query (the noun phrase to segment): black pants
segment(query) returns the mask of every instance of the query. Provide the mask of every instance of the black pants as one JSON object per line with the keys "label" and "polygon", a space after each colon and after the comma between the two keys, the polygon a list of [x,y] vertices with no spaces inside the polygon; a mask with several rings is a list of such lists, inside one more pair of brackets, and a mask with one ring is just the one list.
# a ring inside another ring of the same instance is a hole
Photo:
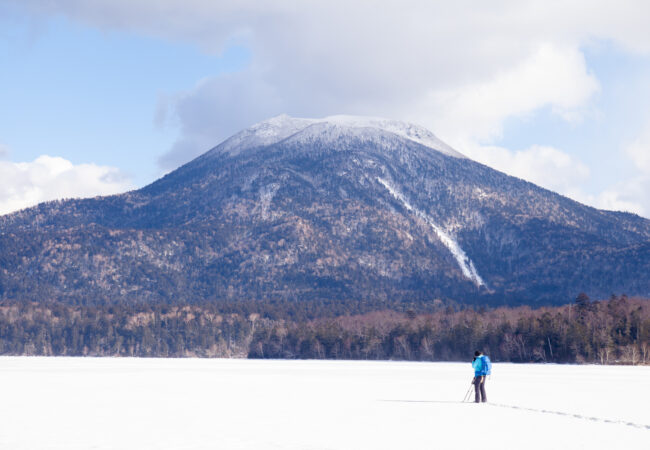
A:
{"label": "black pants", "polygon": [[485,385],[486,377],[484,376],[477,376],[474,378],[475,394],[475,402],[477,403],[482,402],[486,402],[487,400],[485,389]]}

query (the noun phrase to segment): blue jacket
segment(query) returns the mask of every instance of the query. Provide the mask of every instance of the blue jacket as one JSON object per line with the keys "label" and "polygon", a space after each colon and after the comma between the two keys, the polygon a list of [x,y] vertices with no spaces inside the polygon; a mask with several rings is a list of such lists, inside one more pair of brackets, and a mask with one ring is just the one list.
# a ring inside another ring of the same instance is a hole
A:
{"label": "blue jacket", "polygon": [[480,357],[476,357],[472,363],[472,366],[474,370],[475,374],[475,376],[482,376],[481,373],[482,367],[483,365],[481,357],[479,356]]}
{"label": "blue jacket", "polygon": [[475,372],[476,377],[480,376],[484,376],[489,374],[489,366],[485,359],[485,355],[481,355],[472,362],[472,366]]}

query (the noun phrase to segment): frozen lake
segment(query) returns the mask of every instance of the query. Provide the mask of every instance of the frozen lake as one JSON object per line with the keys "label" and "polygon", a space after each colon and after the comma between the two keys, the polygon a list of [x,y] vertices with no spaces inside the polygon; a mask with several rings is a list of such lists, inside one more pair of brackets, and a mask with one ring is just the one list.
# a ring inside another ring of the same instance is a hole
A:
{"label": "frozen lake", "polygon": [[493,375],[486,385],[489,404],[460,403],[472,377],[470,363],[437,363],[164,359],[60,358],[0,357],[0,449],[303,449],[534,449],[583,448],[587,449],[648,448],[650,433],[650,367],[620,367],[494,364]]}

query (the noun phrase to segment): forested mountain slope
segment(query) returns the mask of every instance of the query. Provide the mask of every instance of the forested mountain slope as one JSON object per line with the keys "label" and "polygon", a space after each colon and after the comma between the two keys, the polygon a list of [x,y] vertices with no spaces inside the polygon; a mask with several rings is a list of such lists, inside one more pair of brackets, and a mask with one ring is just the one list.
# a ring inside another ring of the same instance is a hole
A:
{"label": "forested mountain slope", "polygon": [[355,301],[426,302],[439,298],[468,303],[568,303],[582,290],[595,299],[617,293],[650,297],[650,221],[635,215],[594,209],[467,159],[421,127],[394,121],[339,116],[318,120],[279,116],[240,132],[198,158],[140,190],[114,196],[52,202],[0,217],[0,298],[90,304],[129,302],[183,302],[272,299],[301,301],[346,299]]}

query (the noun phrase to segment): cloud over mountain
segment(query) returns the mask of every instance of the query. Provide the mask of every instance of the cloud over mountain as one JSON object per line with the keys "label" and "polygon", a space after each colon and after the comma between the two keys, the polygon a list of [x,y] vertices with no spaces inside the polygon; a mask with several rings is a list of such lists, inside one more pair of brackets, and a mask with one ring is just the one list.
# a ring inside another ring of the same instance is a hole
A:
{"label": "cloud over mountain", "polygon": [[132,187],[128,178],[116,168],[91,164],[75,164],[60,157],[54,157],[43,155],[30,162],[13,162],[0,160],[0,214],[5,214],[51,200],[66,198],[91,197],[99,195],[108,195],[123,192]]}
{"label": "cloud over mountain", "polygon": [[[513,174],[534,173],[540,161],[520,157],[521,150],[500,146],[500,158],[491,152],[507,121],[547,109],[562,121],[572,123],[593,112],[593,102],[603,86],[586,64],[585,49],[606,42],[628,54],[650,55],[650,38],[645,17],[650,16],[650,4],[641,0],[617,4],[606,1],[540,2],[532,1],[457,2],[427,1],[401,2],[386,1],[268,2],[253,1],[225,2],[154,0],[45,1],[29,0],[19,3],[43,14],[61,14],[80,22],[105,29],[133,32],[168,40],[191,42],[210,53],[219,54],[232,45],[242,45],[251,51],[251,64],[236,74],[209,75],[176,95],[167,110],[178,120],[180,135],[158,162],[166,171],[196,156],[248,124],[282,112],[304,116],[322,116],[342,113],[383,116],[408,120],[429,127],[455,147],[478,160],[489,160],[497,168]],[[552,186],[570,186],[561,192],[573,195],[571,173],[563,171],[552,173]],[[585,163],[569,149],[555,145],[555,150],[569,154],[583,177]],[[553,164],[552,155],[536,152],[543,166]],[[611,150],[623,157],[624,148]],[[597,196],[582,196],[598,203]],[[539,142],[534,145],[548,147],[547,143]]]}

